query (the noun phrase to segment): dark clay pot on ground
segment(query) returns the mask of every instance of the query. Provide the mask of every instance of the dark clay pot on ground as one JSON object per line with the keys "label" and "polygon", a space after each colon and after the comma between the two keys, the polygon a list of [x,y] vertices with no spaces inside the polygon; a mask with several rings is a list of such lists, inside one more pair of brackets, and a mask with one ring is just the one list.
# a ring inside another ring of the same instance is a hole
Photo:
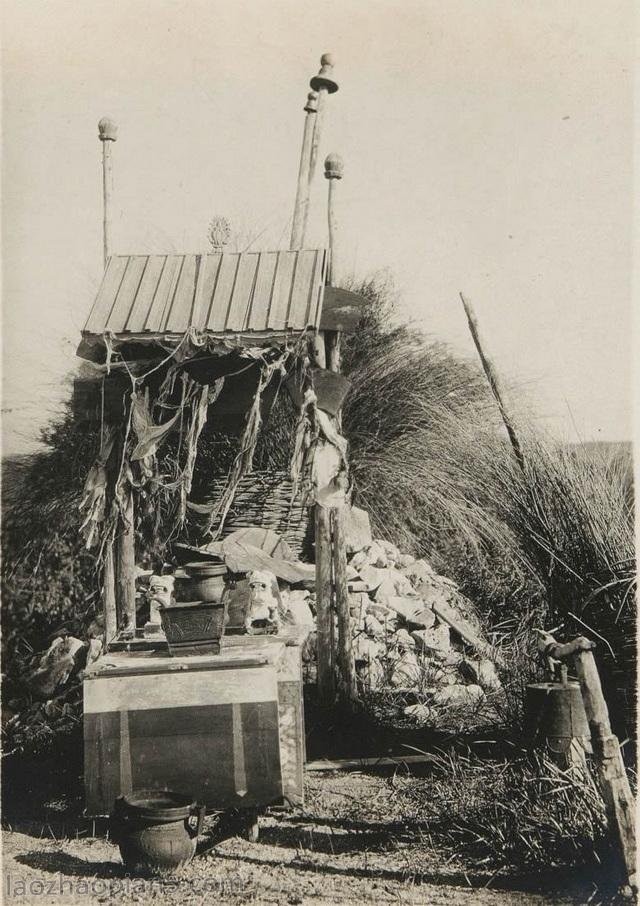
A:
{"label": "dark clay pot on ground", "polygon": [[205,812],[204,806],[199,806],[188,797],[166,791],[143,790],[117,799],[110,820],[110,831],[112,839],[118,844],[124,865],[130,870],[152,872],[171,872],[188,864],[195,853],[198,835],[201,831]]}

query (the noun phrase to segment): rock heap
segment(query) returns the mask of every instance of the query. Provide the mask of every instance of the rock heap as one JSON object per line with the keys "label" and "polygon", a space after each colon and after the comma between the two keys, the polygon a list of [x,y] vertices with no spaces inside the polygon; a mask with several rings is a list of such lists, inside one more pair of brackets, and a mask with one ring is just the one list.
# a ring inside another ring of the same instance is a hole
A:
{"label": "rock heap", "polygon": [[473,606],[453,581],[436,573],[427,561],[403,553],[391,542],[372,538],[367,513],[352,507],[346,519],[349,595],[355,665],[361,693],[396,692],[405,718],[419,725],[442,726],[481,724],[495,717],[503,692],[497,668],[501,660],[485,637]]}

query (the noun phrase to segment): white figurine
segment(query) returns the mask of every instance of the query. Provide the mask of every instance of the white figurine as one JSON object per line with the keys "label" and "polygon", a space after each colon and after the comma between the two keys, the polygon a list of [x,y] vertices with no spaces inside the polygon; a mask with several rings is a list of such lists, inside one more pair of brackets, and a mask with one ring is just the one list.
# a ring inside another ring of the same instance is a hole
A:
{"label": "white figurine", "polygon": [[150,611],[149,620],[146,626],[151,627],[160,627],[161,623],[161,619],[159,610],[160,606],[167,606],[171,604],[175,580],[174,576],[164,575],[152,575],[149,581],[149,595]]}
{"label": "white figurine", "polygon": [[250,592],[250,602],[245,621],[245,629],[250,630],[254,621],[264,620],[276,627],[276,633],[280,628],[279,599],[277,580],[274,574],[269,571],[253,570],[248,576]]}

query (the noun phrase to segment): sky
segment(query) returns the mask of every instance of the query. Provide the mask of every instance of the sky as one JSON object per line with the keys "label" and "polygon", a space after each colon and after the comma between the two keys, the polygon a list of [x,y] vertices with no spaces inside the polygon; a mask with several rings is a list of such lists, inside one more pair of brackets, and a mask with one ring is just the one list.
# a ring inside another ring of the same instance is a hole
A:
{"label": "sky", "polygon": [[[556,436],[576,440],[623,440],[631,438],[631,336],[634,10],[632,0],[322,0],[27,0],[3,0],[2,78],[2,420],[4,454],[33,450],[41,429],[68,393],[77,342],[102,276],[101,152],[96,123],[105,114],[115,119],[113,252],[118,253],[206,252],[208,222],[223,215],[254,249],[287,247],[308,87],[323,52],[333,52],[340,90],[329,98],[320,157],[338,151],[346,167],[337,195],[343,270],[360,278],[387,269],[398,291],[400,314],[470,358],[474,352],[458,293],[471,299],[490,352],[513,393],[525,397],[537,422]],[[307,246],[326,245],[326,185],[320,165],[313,189]]]}

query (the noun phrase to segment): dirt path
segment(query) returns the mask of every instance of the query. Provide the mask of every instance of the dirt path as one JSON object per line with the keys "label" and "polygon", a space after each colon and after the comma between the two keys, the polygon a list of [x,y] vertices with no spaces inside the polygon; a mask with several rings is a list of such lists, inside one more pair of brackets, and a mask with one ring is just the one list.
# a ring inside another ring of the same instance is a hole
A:
{"label": "dirt path", "polygon": [[584,903],[588,894],[562,893],[536,891],[533,879],[520,880],[471,870],[462,860],[435,850],[426,835],[404,825],[396,805],[392,785],[383,777],[366,774],[333,774],[310,775],[305,812],[263,816],[259,843],[250,843],[237,837],[216,842],[214,836],[203,836],[197,857],[179,878],[164,881],[125,877],[117,848],[103,838],[56,840],[5,830],[2,899],[6,906],[14,903],[37,904],[132,902],[161,904],[248,903],[303,904],[402,903],[435,906],[538,906]]}

